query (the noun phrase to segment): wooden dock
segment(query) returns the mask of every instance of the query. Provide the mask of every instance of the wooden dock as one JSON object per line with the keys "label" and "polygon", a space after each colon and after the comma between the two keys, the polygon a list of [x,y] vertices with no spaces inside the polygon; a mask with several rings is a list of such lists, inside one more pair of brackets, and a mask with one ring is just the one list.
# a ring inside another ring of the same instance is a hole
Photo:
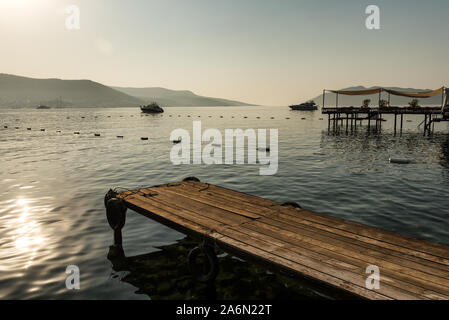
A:
{"label": "wooden dock", "polygon": [[[125,222],[125,213],[127,208],[192,237],[212,248],[216,246],[229,253],[272,270],[341,290],[354,296],[370,299],[449,299],[449,246],[420,240],[303,209],[293,203],[282,203],[246,194],[192,179],[184,181],[117,193],[111,190],[106,196],[105,201],[109,223],[115,231],[115,245],[121,248],[121,229]],[[366,272],[369,265],[378,266],[380,273],[380,289],[368,289],[365,283],[371,274]]]}
{"label": "wooden dock", "polygon": [[370,131],[372,126],[377,131],[381,129],[383,120],[382,115],[389,114],[394,115],[394,134],[398,131],[402,132],[403,128],[403,121],[404,115],[423,115],[424,117],[423,122],[424,134],[430,135],[432,134],[433,124],[437,122],[449,121],[449,117],[443,115],[441,107],[393,107],[366,107],[340,107],[322,108],[322,114],[328,114],[328,131],[340,131],[342,127],[346,132],[358,130],[357,129],[358,122],[361,125],[363,121],[367,122],[368,131]]}

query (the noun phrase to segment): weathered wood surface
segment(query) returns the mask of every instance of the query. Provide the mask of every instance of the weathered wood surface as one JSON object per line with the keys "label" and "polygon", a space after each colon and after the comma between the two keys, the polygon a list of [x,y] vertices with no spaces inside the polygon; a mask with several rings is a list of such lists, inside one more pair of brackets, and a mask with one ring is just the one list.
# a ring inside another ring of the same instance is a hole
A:
{"label": "weathered wood surface", "polygon": [[[124,200],[127,207],[135,211],[188,235],[213,242],[226,251],[246,259],[254,261],[274,270],[286,271],[290,274],[305,277],[343,290],[360,297],[371,299],[449,299],[449,246],[417,239],[302,209],[283,206],[278,202],[254,196],[201,182],[187,181],[119,193],[118,197]],[[377,265],[380,270],[380,289],[366,289],[366,268],[370,265]]]}

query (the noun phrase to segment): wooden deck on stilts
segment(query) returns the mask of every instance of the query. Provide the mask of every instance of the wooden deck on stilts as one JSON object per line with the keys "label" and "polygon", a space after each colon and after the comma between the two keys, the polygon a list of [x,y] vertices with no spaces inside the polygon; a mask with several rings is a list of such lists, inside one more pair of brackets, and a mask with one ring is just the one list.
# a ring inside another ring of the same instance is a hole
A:
{"label": "wooden deck on stilts", "polygon": [[[286,272],[290,275],[305,278],[342,290],[355,296],[370,299],[449,299],[449,246],[416,239],[288,205],[209,184],[195,181],[184,181],[114,194],[128,208],[201,241],[205,240],[236,256],[259,264],[274,271]],[[366,268],[371,265],[378,266],[380,273],[380,289],[370,289],[366,288],[366,279],[370,274],[366,272]]]}

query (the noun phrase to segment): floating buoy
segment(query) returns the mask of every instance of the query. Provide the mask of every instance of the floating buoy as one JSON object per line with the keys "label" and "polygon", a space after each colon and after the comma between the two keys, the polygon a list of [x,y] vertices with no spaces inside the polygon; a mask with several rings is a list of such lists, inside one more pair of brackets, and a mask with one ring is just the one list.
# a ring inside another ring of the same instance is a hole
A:
{"label": "floating buoy", "polygon": [[323,118],[319,118],[319,120],[323,120]]}
{"label": "floating buoy", "polygon": [[111,115],[107,116],[109,118],[112,116],[109,116]]}
{"label": "floating buoy", "polygon": [[121,114],[120,117],[123,117]]}
{"label": "floating buoy", "polygon": [[220,118],[223,118],[223,116],[220,116]]}
{"label": "floating buoy", "polygon": [[169,117],[172,117],[172,115],[169,115]]}
{"label": "floating buoy", "polygon": [[244,116],[244,118],[249,118],[246,116]]}
{"label": "floating buoy", "polygon": [[176,140],[171,141],[175,144],[181,143],[182,140],[180,139]]}
{"label": "floating buoy", "polygon": [[148,137],[141,137],[141,140],[148,140]]}
{"label": "floating buoy", "polygon": [[117,138],[124,138],[124,136],[118,135]]}
{"label": "floating buoy", "polygon": [[301,117],[301,120],[305,120],[307,119],[303,117],[302,119]]}
{"label": "floating buoy", "polygon": [[81,133],[77,132],[74,132],[74,134],[79,135]]}
{"label": "floating buoy", "polygon": [[200,118],[202,116],[197,116]]}
{"label": "floating buoy", "polygon": [[7,124],[6,126],[5,124],[4,128],[8,128]]}
{"label": "floating buoy", "polygon": [[287,119],[291,119],[288,117],[284,118]]}
{"label": "floating buoy", "polygon": [[40,129],[40,131],[45,131],[45,129]]}
{"label": "floating buoy", "polygon": [[207,116],[210,118],[211,118],[211,116]]}
{"label": "floating buoy", "polygon": [[19,129],[19,127],[15,127],[15,129]]}
{"label": "floating buoy", "polygon": [[189,114],[187,117],[191,117]]}
{"label": "floating buoy", "polygon": [[274,119],[274,117],[269,118],[272,119]]}
{"label": "floating buoy", "polygon": [[86,117],[83,116],[80,118],[84,119]]}
{"label": "floating buoy", "polygon": [[66,117],[66,119],[70,119],[70,117]]}
{"label": "floating buoy", "polygon": [[234,118],[234,116],[230,117],[233,118]]}
{"label": "floating buoy", "polygon": [[99,137],[101,135],[99,133],[95,133],[94,136]]}
{"label": "floating buoy", "polygon": [[255,118],[260,119],[259,115],[258,117]]}
{"label": "floating buoy", "polygon": [[409,159],[403,158],[398,158],[390,157],[389,160],[390,163],[403,164],[409,164],[411,161]]}
{"label": "floating buoy", "polygon": [[30,129],[32,128],[27,128],[28,131],[32,130]]}
{"label": "floating buoy", "polygon": [[61,130],[57,130],[56,133],[61,133]]}

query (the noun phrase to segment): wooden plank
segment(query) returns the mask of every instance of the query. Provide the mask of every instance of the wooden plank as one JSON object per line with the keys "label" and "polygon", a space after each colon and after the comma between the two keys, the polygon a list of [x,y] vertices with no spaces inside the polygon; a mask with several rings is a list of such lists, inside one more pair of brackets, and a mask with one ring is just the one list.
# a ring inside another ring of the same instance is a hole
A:
{"label": "wooden plank", "polygon": [[[293,229],[295,231],[303,236],[307,234],[311,239],[319,241],[318,243],[325,246],[325,241],[333,243],[336,240],[339,244],[340,248],[346,256],[351,257],[355,256],[364,261],[369,261],[385,268],[386,266],[382,263],[388,263],[388,266],[393,266],[393,270],[396,270],[400,273],[412,273],[411,276],[416,277],[419,281],[422,277],[426,281],[430,281],[435,283],[438,285],[441,281],[448,285],[447,278],[449,278],[449,273],[437,269],[433,269],[419,263],[426,262],[428,261],[408,262],[405,260],[399,259],[395,257],[392,259],[391,255],[383,253],[382,250],[378,252],[376,251],[377,247],[372,246],[367,250],[352,241],[348,244],[340,243],[342,241],[329,233],[323,237],[312,228],[312,230],[302,229]],[[361,254],[359,253],[366,251],[371,255]],[[428,276],[420,271],[425,271],[430,274]],[[282,234],[282,230],[278,230],[278,234]],[[278,223],[278,226],[283,227],[283,224]],[[332,236],[330,240],[328,238],[330,234]],[[317,247],[317,241],[313,244]],[[388,262],[384,261],[387,257]],[[440,279],[444,276],[446,279]]]}
{"label": "wooden plank", "polygon": [[[393,249],[400,250],[407,249],[406,253],[426,258],[431,260],[436,257],[436,262],[444,264],[449,266],[449,251],[447,246],[423,240],[401,235],[372,227],[330,216],[305,210],[300,210],[301,217],[322,225],[335,229],[339,229],[347,234],[352,232],[356,236],[363,235],[366,240],[370,239],[375,240],[378,245]],[[246,210],[259,210],[260,213],[274,214],[281,212],[293,216],[298,216],[298,210],[290,208],[279,207],[281,203],[265,199],[258,201],[257,197],[238,192],[221,187],[210,185],[209,189],[215,199],[220,200],[220,196],[225,195],[230,203],[234,200],[239,202],[245,201]],[[194,189],[204,189],[205,184],[201,185],[196,182],[183,182],[182,187]],[[253,208],[257,205],[264,208],[259,209]],[[265,206],[271,204],[270,209]]]}
{"label": "wooden plank", "polygon": [[[172,202],[177,201],[183,203],[187,199],[183,199],[175,198],[176,199],[168,198],[162,198],[160,192],[158,195],[150,198],[146,201],[162,201],[162,206],[164,206],[164,201],[166,201],[165,206],[175,210],[175,212],[179,212],[179,214],[186,214],[190,218],[196,216],[195,212],[190,210],[185,210]],[[246,228],[244,234],[238,237],[240,239],[245,238],[247,239],[246,243],[249,243],[248,238],[244,235],[251,232],[253,238],[257,239],[257,233],[252,232]],[[223,229],[221,225],[216,228],[219,232],[227,234],[231,230],[239,231],[234,228],[224,228]],[[267,242],[273,244],[280,248],[285,246],[285,242],[281,242],[273,243],[273,241],[267,241],[267,238],[264,238],[265,243],[265,247],[267,246]],[[346,267],[342,261],[333,265],[333,267],[338,267],[333,270],[338,270],[342,265]],[[319,261],[322,263],[326,261],[331,261],[331,258],[322,256]],[[363,278],[366,276],[363,269],[360,269],[361,273],[354,275]],[[300,255],[310,256],[310,254],[305,253],[301,251]],[[201,208],[192,208],[192,210],[197,210]],[[312,258],[317,259],[317,254]],[[244,228],[246,224],[240,227]],[[296,251],[297,255],[300,252]],[[258,235],[261,236],[260,232]],[[208,217],[203,215],[203,217]],[[366,269],[366,263],[365,266]]]}
{"label": "wooden plank", "polygon": [[[185,213],[183,208],[177,206],[174,202],[178,201],[180,203],[185,204],[189,207],[191,205],[186,203],[189,199],[181,197],[171,198],[169,197],[165,198],[161,197],[162,192],[158,195],[150,198],[149,200],[154,201],[157,199],[158,201],[162,201],[161,204],[167,206],[176,210],[181,211]],[[246,224],[241,226],[241,227],[245,229],[245,233],[251,233],[250,229],[250,225]],[[347,266],[348,264],[344,262],[344,258],[343,261],[339,261],[333,266]],[[323,256],[320,261],[332,261],[332,258]],[[191,209],[197,211],[204,211],[202,207],[197,206]],[[195,212],[188,209],[186,214],[189,216],[195,215]],[[285,246],[285,242],[279,242],[275,243],[276,246],[281,247]],[[365,276],[364,272],[364,268],[360,270],[362,275]],[[202,212],[203,216],[207,217],[209,214]],[[259,232],[261,231],[260,226],[255,227]],[[423,292],[419,288],[415,288],[415,291]],[[303,250],[309,250],[305,248],[307,247],[303,247],[301,252],[304,254]],[[404,283],[400,286],[407,287],[407,283]],[[367,264],[365,263],[362,263],[366,269]],[[313,256],[316,260],[317,255]],[[190,200],[194,204],[195,201]],[[253,237],[256,233],[252,233]],[[273,241],[269,241],[267,242],[273,243]],[[332,254],[332,250],[328,252]],[[306,252],[306,255],[311,254]],[[267,240],[265,237],[264,239],[266,242]],[[263,235],[260,232],[259,235]],[[436,294],[438,292],[432,292]],[[385,273],[388,275],[388,272]],[[332,256],[335,257],[335,255]]]}
{"label": "wooden plank", "polygon": [[384,259],[379,259],[361,251],[349,251],[338,243],[325,242],[325,239],[317,240],[310,237],[307,237],[302,234],[295,233],[278,228],[272,228],[260,220],[250,224],[246,224],[244,227],[263,234],[269,234],[277,239],[282,240],[291,245],[291,248],[298,248],[298,250],[294,249],[292,251],[301,252],[305,250],[311,250],[315,252],[325,253],[344,263],[361,266],[376,265],[380,268],[381,274],[385,274],[394,279],[407,282],[417,287],[427,288],[436,293],[447,294],[449,299],[449,292],[446,280],[438,282],[438,277],[432,276],[416,270],[394,264],[388,261],[388,256],[385,256]]}
{"label": "wooden plank", "polygon": [[[229,250],[236,255],[259,263],[275,270],[285,270],[369,299],[449,299],[449,247],[400,235],[325,215],[303,210],[281,207],[279,202],[262,198],[228,189],[198,182],[178,182],[118,194],[131,209],[188,235],[212,241]],[[370,264],[375,264],[381,268],[381,290],[374,291],[365,288],[365,268]]]}
{"label": "wooden plank", "polygon": [[[407,261],[410,260],[410,263],[415,269],[420,270],[424,269],[428,271],[433,274],[449,279],[449,273],[447,267],[435,264],[426,260],[418,259],[413,256],[409,256],[401,253],[395,253],[390,251],[386,251],[374,245],[369,244],[369,245],[363,243],[363,247],[371,250],[375,250],[380,251],[380,255],[388,254],[389,256],[393,253],[393,257],[399,257],[393,260],[395,261],[399,261],[400,265],[406,265]],[[360,236],[349,234],[353,238],[347,239],[342,236],[347,236],[347,234],[340,235],[345,231],[343,231],[336,229],[327,228],[325,235],[342,241],[347,241],[350,245],[354,245],[354,238],[360,241],[355,242],[357,245],[361,245]],[[316,225],[317,224],[313,225],[306,220],[302,220],[297,218],[292,222],[277,216],[275,218],[272,214],[271,218],[276,221],[289,222],[290,226],[293,222],[295,223],[294,227],[304,227],[315,233],[319,233],[320,229],[315,229]],[[437,268],[435,272],[433,268],[426,268],[426,266],[442,268],[439,273]],[[187,196],[186,194],[182,194],[178,193],[179,196]],[[357,251],[364,250],[363,248],[357,248]],[[216,196],[213,199],[218,200]],[[337,230],[337,234],[333,233]],[[375,240],[371,242],[377,243]],[[417,265],[418,262],[422,265]],[[291,218],[288,215],[287,218]],[[302,230],[296,230],[300,232]],[[368,243],[370,239],[372,239],[368,238]],[[307,231],[309,230],[301,229]]]}
{"label": "wooden plank", "polygon": [[[206,238],[212,238],[212,241],[217,241],[217,238],[230,237],[226,234],[232,234],[231,230],[223,225],[215,225],[213,230],[209,229],[209,224],[212,223],[208,218],[192,215],[192,212],[179,212],[176,214],[160,207],[151,199],[138,194],[132,194],[124,197],[127,205],[140,208],[139,212],[154,219],[156,215],[172,222],[169,226],[174,227],[175,223],[179,227],[186,226],[191,229],[202,234]],[[290,271],[301,274],[305,271],[304,276],[315,275],[315,279],[322,281],[325,279],[325,283],[333,284],[338,283],[345,283],[345,286],[350,286],[351,282],[332,276],[310,268],[310,266],[306,266],[284,259],[291,268]],[[263,243],[259,242],[258,244],[263,252],[262,256],[271,256],[269,261],[283,259],[270,252],[278,248],[267,243]],[[355,293],[361,290],[365,293],[361,296],[368,297],[374,297],[386,299],[389,297],[382,296],[363,288],[354,288]],[[236,236],[234,233],[234,238],[244,239],[248,243],[248,237],[241,233]],[[247,247],[253,249],[247,251],[245,255],[253,255],[256,248],[246,244]],[[236,255],[241,255],[240,248],[236,251]],[[404,298],[413,298],[411,295]]]}

